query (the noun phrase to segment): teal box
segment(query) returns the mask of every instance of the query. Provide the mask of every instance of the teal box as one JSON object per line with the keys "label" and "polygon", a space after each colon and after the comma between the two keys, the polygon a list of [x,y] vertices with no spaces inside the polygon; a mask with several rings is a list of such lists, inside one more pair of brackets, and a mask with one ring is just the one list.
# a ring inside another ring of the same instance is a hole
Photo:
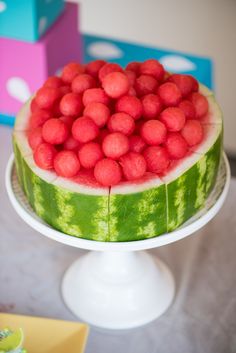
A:
{"label": "teal box", "polygon": [[51,26],[62,12],[64,7],[64,0],[0,0],[0,37],[10,38],[30,42],[36,42]]}

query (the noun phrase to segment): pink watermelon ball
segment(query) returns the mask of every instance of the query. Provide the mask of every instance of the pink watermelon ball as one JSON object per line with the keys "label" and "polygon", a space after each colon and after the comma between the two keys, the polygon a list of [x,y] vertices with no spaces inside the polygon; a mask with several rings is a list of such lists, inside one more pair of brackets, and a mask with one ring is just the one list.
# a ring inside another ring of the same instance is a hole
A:
{"label": "pink watermelon ball", "polygon": [[98,76],[100,81],[102,82],[106,75],[107,75],[113,72],[123,72],[123,70],[121,66],[115,63],[105,63],[107,64],[103,65],[99,71]]}
{"label": "pink watermelon ball", "polygon": [[171,159],[180,159],[184,157],[187,154],[188,148],[187,142],[185,140],[179,132],[172,132],[168,134],[165,145],[169,154]]}
{"label": "pink watermelon ball", "polygon": [[61,113],[65,116],[70,116],[74,117],[78,116],[82,113],[83,107],[81,96],[82,95],[80,95],[76,93],[69,93],[65,95],[64,95],[60,102],[60,107]]}
{"label": "pink watermelon ball", "polygon": [[41,87],[37,92],[35,97],[35,101],[40,109],[42,109],[51,110],[56,102],[56,101],[60,99],[61,95],[60,89],[59,88],[45,87]]}
{"label": "pink watermelon ball", "polygon": [[63,149],[66,150],[70,150],[77,151],[79,149],[80,145],[80,143],[71,136],[69,136],[63,144]]}
{"label": "pink watermelon ball", "polygon": [[135,180],[140,178],[145,174],[147,167],[146,162],[143,156],[139,153],[134,152],[130,152],[120,158],[120,163],[122,167],[123,173],[126,179],[129,180]]}
{"label": "pink watermelon ball", "polygon": [[105,104],[97,102],[91,102],[93,103],[89,103],[85,108],[83,114],[88,117],[92,119],[99,128],[104,127],[108,120],[110,116],[110,110]]}
{"label": "pink watermelon ball", "polygon": [[186,119],[184,113],[180,108],[176,107],[169,107],[167,108],[161,112],[160,117],[160,121],[162,121],[165,125],[168,130],[173,132],[180,131],[184,126]]}
{"label": "pink watermelon ball", "polygon": [[141,75],[136,79],[134,87],[136,91],[138,96],[143,96],[150,93],[154,93],[155,89],[157,88],[158,84],[157,80],[153,77],[149,75]]}
{"label": "pink watermelon ball", "polygon": [[142,117],[142,110],[143,110],[141,102],[137,97],[131,96],[126,95],[118,99],[116,103],[115,108],[116,112],[123,112],[129,114],[132,118],[136,120]]}
{"label": "pink watermelon ball", "polygon": [[73,151],[60,151],[58,153],[54,159],[54,168],[57,174],[58,175],[62,177],[69,178],[73,177],[79,172],[80,168],[80,163],[78,158],[75,152]]}
{"label": "pink watermelon ball", "polygon": [[75,119],[70,116],[61,116],[60,115],[59,120],[63,122],[67,125],[69,131],[70,130],[71,130],[72,125],[73,125],[74,120]]}
{"label": "pink watermelon ball", "polygon": [[166,148],[161,146],[149,146],[144,150],[143,155],[146,161],[147,165],[147,170],[150,172],[160,174],[164,173],[166,171],[170,164],[170,156]]}
{"label": "pink watermelon ball", "polygon": [[101,185],[106,186],[110,186],[118,184],[121,180],[122,176],[121,169],[119,165],[116,161],[113,160],[108,158],[105,158],[97,162],[94,169],[94,174],[95,178]]}
{"label": "pink watermelon ball", "polygon": [[57,152],[55,148],[51,144],[44,142],[37,146],[37,147],[34,152],[33,156],[34,160],[38,167],[42,168],[43,169],[48,170],[53,168],[53,161],[55,156]]}
{"label": "pink watermelon ball", "polygon": [[84,144],[80,149],[78,153],[79,159],[82,167],[83,167],[86,169],[94,168],[97,162],[103,158],[104,156],[101,147],[98,143],[93,142],[89,142],[89,143]]}
{"label": "pink watermelon ball", "polygon": [[91,141],[98,137],[99,133],[99,129],[92,119],[83,116],[75,120],[72,126],[72,135],[78,142],[82,143],[86,143]]}
{"label": "pink watermelon ball", "polygon": [[88,74],[94,77],[95,78],[99,77],[98,76],[99,70],[107,63],[103,60],[95,60],[91,62],[90,62],[87,64],[85,69],[87,74]]}
{"label": "pink watermelon ball", "polygon": [[168,82],[170,82],[175,83],[180,90],[183,98],[187,96],[192,92],[194,91],[195,84],[195,80],[192,76],[188,75],[180,74],[173,74],[168,78]]}
{"label": "pink watermelon ball", "polygon": [[161,121],[157,120],[148,120],[142,125],[141,130],[141,136],[146,143],[150,145],[158,145],[164,143],[166,139],[167,131],[166,127]]}
{"label": "pink watermelon ball", "polygon": [[103,151],[106,157],[108,157],[114,159],[118,159],[123,155],[127,153],[129,149],[129,142],[128,137],[123,134],[119,132],[115,132],[106,136],[103,141],[102,146]]}
{"label": "pink watermelon ball", "polygon": [[133,86],[135,82],[136,78],[136,73],[134,71],[128,70],[124,70],[124,73],[128,79],[129,82],[131,86]]}
{"label": "pink watermelon ball", "polygon": [[138,62],[131,62],[126,66],[126,70],[129,70],[135,72],[137,74],[138,74],[140,66],[140,63]]}
{"label": "pink watermelon ball", "polygon": [[91,76],[87,74],[83,74],[76,76],[73,80],[71,85],[72,91],[76,93],[81,94],[87,89],[96,87],[96,80]]}
{"label": "pink watermelon ball", "polygon": [[182,96],[180,90],[175,83],[169,82],[167,82],[159,86],[158,91],[157,91],[162,101],[165,106],[177,106],[180,101]]}
{"label": "pink watermelon ball", "polygon": [[201,124],[198,120],[192,120],[188,119],[186,123],[181,132],[182,135],[186,141],[189,146],[193,146],[200,143],[202,141],[203,137],[204,134],[202,125]]}
{"label": "pink watermelon ball", "polygon": [[109,120],[107,125],[109,130],[112,132],[120,132],[127,136],[132,134],[135,128],[135,123],[133,118],[129,115],[125,113],[121,112],[122,113],[116,113],[111,116]]}
{"label": "pink watermelon ball", "polygon": [[143,117],[146,119],[152,119],[157,118],[161,111],[163,106],[162,102],[159,96],[155,94],[149,94],[142,97]]}
{"label": "pink watermelon ball", "polygon": [[60,77],[54,76],[50,76],[44,83],[43,87],[59,88],[59,87],[63,86],[63,82]]}
{"label": "pink watermelon ball", "polygon": [[69,134],[69,131],[67,126],[64,122],[59,119],[55,118],[54,118],[47,120],[44,124],[42,130],[42,136],[45,141],[51,144],[55,145],[57,144],[61,144],[65,142]]}
{"label": "pink watermelon ball", "polygon": [[30,146],[32,149],[33,150],[35,150],[40,144],[44,142],[42,135],[42,127],[38,127],[34,129],[29,131],[28,137],[28,141]]}
{"label": "pink watermelon ball", "polygon": [[191,101],[195,108],[196,114],[196,118],[199,119],[206,115],[209,109],[208,102],[205,96],[204,97],[201,93],[195,92],[189,96],[189,100]]}
{"label": "pink watermelon ball", "polygon": [[195,119],[196,117],[196,111],[194,106],[193,103],[188,100],[184,100],[179,103],[178,107],[184,112],[186,119]]}
{"label": "pink watermelon ball", "polygon": [[130,151],[140,153],[143,151],[146,146],[146,144],[142,138],[140,137],[142,136],[136,135],[132,135],[132,137],[131,135],[129,139],[130,147]]}
{"label": "pink watermelon ball", "polygon": [[85,72],[85,67],[82,65],[75,62],[72,62],[68,64],[63,68],[61,77],[63,81],[67,84],[70,84],[77,75],[82,74]]}
{"label": "pink watermelon ball", "polygon": [[62,97],[68,93],[71,93],[71,87],[67,85],[64,85],[59,88],[61,94],[61,98]]}
{"label": "pink watermelon ball", "polygon": [[149,59],[140,64],[139,70],[140,74],[148,75],[152,76],[159,81],[162,81],[164,77],[165,71],[163,65],[156,60],[154,59]]}
{"label": "pink watermelon ball", "polygon": [[109,104],[109,98],[105,92],[102,88],[91,88],[84,91],[82,100],[83,100],[84,107],[91,103],[95,102],[100,103],[107,105]]}
{"label": "pink watermelon ball", "polygon": [[129,81],[127,77],[124,73],[118,72],[113,72],[109,74],[108,74],[103,78],[102,83],[104,90],[108,96],[114,99],[116,99],[126,94],[129,90],[130,85]]}
{"label": "pink watermelon ball", "polygon": [[129,90],[127,95],[130,96],[137,96],[137,94],[133,86],[130,86]]}
{"label": "pink watermelon ball", "polygon": [[44,110],[35,110],[30,117],[29,122],[29,129],[32,130],[43,125],[51,116],[49,112]]}

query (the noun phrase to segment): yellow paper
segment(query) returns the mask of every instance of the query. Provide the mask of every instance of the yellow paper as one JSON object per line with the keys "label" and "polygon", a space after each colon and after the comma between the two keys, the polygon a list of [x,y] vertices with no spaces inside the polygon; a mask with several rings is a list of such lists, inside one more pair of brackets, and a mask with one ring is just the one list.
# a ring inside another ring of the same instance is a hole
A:
{"label": "yellow paper", "polygon": [[21,327],[23,329],[25,338],[24,343],[24,348],[27,349],[28,353],[83,353],[84,351],[89,329],[87,325],[81,323],[58,320],[43,318],[0,313],[0,328],[8,327],[14,330]]}

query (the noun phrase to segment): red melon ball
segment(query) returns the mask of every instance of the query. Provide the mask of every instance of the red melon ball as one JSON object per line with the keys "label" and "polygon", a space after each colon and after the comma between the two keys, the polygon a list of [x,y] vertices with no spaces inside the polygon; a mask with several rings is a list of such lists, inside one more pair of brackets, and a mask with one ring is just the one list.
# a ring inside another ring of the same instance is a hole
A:
{"label": "red melon ball", "polygon": [[180,159],[184,157],[187,153],[188,149],[188,147],[187,143],[183,137],[179,132],[170,132],[167,136],[166,142],[165,145],[169,154],[171,159]]}
{"label": "red melon ball", "polygon": [[65,95],[64,95],[60,102],[60,110],[62,114],[66,116],[70,116],[74,117],[78,116],[82,113],[83,107],[81,96],[82,95],[80,95],[76,93],[69,93]]}
{"label": "red melon ball", "polygon": [[62,79],[66,84],[70,84],[77,75],[82,74],[86,71],[85,70],[84,66],[80,64],[75,62],[71,62],[64,67],[62,71]]}
{"label": "red melon ball", "polygon": [[194,106],[193,103],[188,100],[184,100],[179,103],[178,107],[184,112],[186,119],[195,119],[196,117],[196,111]]}
{"label": "red melon ball", "polygon": [[59,119],[60,120],[66,124],[69,130],[71,130],[72,125],[73,125],[74,120],[75,119],[70,116],[60,116]]}
{"label": "red melon ball", "polygon": [[209,107],[209,105],[206,97],[201,94],[202,93],[194,92],[189,96],[189,100],[191,101],[195,108],[196,114],[196,118],[199,119],[206,115],[208,111]]}
{"label": "red melon ball", "polygon": [[126,69],[127,70],[129,70],[135,72],[136,74],[140,71],[139,70],[141,63],[139,62],[131,62],[127,64]]}
{"label": "red melon ball", "polygon": [[169,106],[177,106],[180,101],[182,96],[180,90],[176,84],[171,82],[167,82],[159,86],[158,91],[157,91],[164,105],[168,107]]}
{"label": "red melon ball", "polygon": [[103,60],[95,60],[90,62],[86,65],[85,69],[87,73],[95,78],[99,77],[98,76],[99,70],[107,63]]}
{"label": "red melon ball", "polygon": [[170,156],[166,148],[161,146],[149,146],[144,150],[143,155],[146,161],[147,165],[147,170],[150,172],[160,174],[164,173],[167,169],[170,163]]}
{"label": "red melon ball", "polygon": [[150,145],[158,145],[164,143],[166,139],[167,130],[165,126],[161,121],[157,120],[148,120],[142,125],[141,130],[141,136],[146,143]]}
{"label": "red melon ball", "polygon": [[60,78],[56,76],[51,76],[45,81],[43,86],[46,87],[58,88],[62,86],[63,86],[63,82],[62,82],[61,78]]}
{"label": "red melon ball", "polygon": [[184,113],[180,108],[176,107],[169,107],[162,111],[162,112],[160,115],[160,121],[162,121],[165,125],[168,130],[173,132],[180,131],[184,126],[186,118],[185,117]]}
{"label": "red melon ball", "polygon": [[53,109],[55,103],[60,99],[61,95],[60,89],[59,88],[49,87],[41,87],[37,92],[35,97],[35,101],[39,108],[42,109],[50,110]]}
{"label": "red melon ball", "polygon": [[155,59],[149,59],[140,64],[139,70],[140,74],[148,75],[152,76],[159,81],[162,81],[164,77],[165,71],[163,65]]}
{"label": "red melon ball", "polygon": [[44,110],[39,110],[41,109],[34,111],[30,117],[29,122],[29,129],[32,130],[43,125],[51,116],[49,112]]}
{"label": "red melon ball", "polygon": [[89,143],[84,144],[80,149],[78,153],[79,159],[82,166],[83,167],[86,169],[94,168],[97,162],[103,158],[104,156],[101,147],[98,143],[93,142],[89,142]]}
{"label": "red melon ball", "polygon": [[98,76],[100,81],[102,82],[106,75],[107,75],[113,72],[123,72],[123,70],[121,66],[115,63],[105,63],[107,64],[103,65],[99,71]]}
{"label": "red melon ball", "polygon": [[123,155],[127,153],[129,149],[129,142],[128,137],[123,134],[119,132],[115,132],[106,136],[103,141],[102,146],[103,151],[106,157],[108,157],[114,159],[118,159]]}
{"label": "red melon ball", "polygon": [[189,146],[193,146],[198,144],[202,141],[204,133],[203,127],[202,127],[201,123],[197,120],[192,120],[188,119],[186,123],[181,132],[182,135],[186,141]]}
{"label": "red melon ball", "polygon": [[37,147],[34,152],[33,157],[35,162],[37,166],[43,169],[48,170],[53,168],[53,161],[55,156],[57,152],[55,148],[51,144],[44,142],[37,146]]}
{"label": "red melon ball", "polygon": [[136,91],[138,96],[143,96],[150,93],[154,93],[155,89],[157,88],[158,84],[157,80],[153,77],[149,75],[141,75],[136,79],[134,87]]}
{"label": "red melon ball", "polygon": [[124,73],[128,79],[128,80],[130,84],[130,86],[133,86],[135,82],[137,76],[135,72],[130,70],[124,70]]}
{"label": "red melon ball", "polygon": [[114,99],[116,99],[128,93],[130,85],[127,77],[124,73],[118,72],[113,72],[107,75],[106,75],[102,81],[102,85],[104,89],[104,90],[108,96]]}
{"label": "red melon ball", "polygon": [[91,88],[84,91],[82,100],[85,107],[89,104],[94,102],[101,103],[108,105],[109,101],[109,98],[105,92],[102,88]]}
{"label": "red melon ball", "polygon": [[113,160],[108,158],[105,158],[97,162],[94,169],[94,174],[95,178],[101,185],[106,186],[112,186],[117,184],[121,181],[122,175],[120,166],[117,162]]}
{"label": "red melon ball", "polygon": [[32,149],[33,150],[35,150],[40,144],[44,142],[42,135],[42,127],[38,127],[34,129],[29,131],[28,137],[28,141],[30,146]]}
{"label": "red melon ball", "polygon": [[77,151],[81,145],[80,143],[71,136],[69,136],[63,144],[63,149],[66,150],[70,150]]}
{"label": "red melon ball", "polygon": [[71,85],[72,91],[78,94],[82,94],[85,90],[96,87],[96,80],[91,76],[87,74],[83,74],[76,76],[73,80]]}
{"label": "red melon ball", "polygon": [[130,152],[120,158],[120,163],[122,167],[123,173],[126,179],[129,180],[135,180],[140,178],[145,174],[147,166],[146,163],[145,158],[139,153],[134,152]]}
{"label": "red melon ball", "polygon": [[130,151],[140,153],[143,151],[146,146],[146,144],[142,138],[140,137],[142,136],[136,135],[132,135],[132,137],[131,135],[129,139],[130,147]]}
{"label": "red melon ball", "polygon": [[88,117],[92,119],[99,128],[104,127],[108,120],[110,116],[110,110],[105,104],[97,102],[91,102],[93,103],[89,103],[85,108],[83,114]]}
{"label": "red melon ball", "polygon": [[121,112],[122,113],[116,113],[111,116],[109,120],[107,125],[109,130],[112,132],[120,132],[127,136],[132,134],[135,128],[135,123],[133,118],[129,115]]}
{"label": "red melon ball", "polygon": [[62,177],[69,178],[73,177],[79,172],[80,168],[80,163],[78,158],[75,152],[73,151],[61,151],[60,150],[54,159],[54,168],[57,174]]}
{"label": "red melon ball", "polygon": [[47,120],[44,124],[42,130],[42,136],[45,141],[49,143],[54,145],[61,144],[65,142],[69,134],[69,131],[67,126],[64,122],[59,119],[55,118],[54,118]]}
{"label": "red melon ball", "polygon": [[173,74],[169,76],[168,81],[176,84],[180,90],[183,98],[187,96],[192,92],[194,91],[195,87],[195,80],[191,75],[179,74]]}
{"label": "red melon ball", "polygon": [[132,118],[136,120],[142,117],[142,111],[143,110],[141,101],[136,97],[134,96],[130,96],[126,95],[118,99],[116,102],[115,108],[116,112],[123,112],[129,114]]}
{"label": "red melon ball", "polygon": [[157,117],[160,113],[163,107],[163,106],[162,102],[159,96],[155,94],[149,94],[142,97],[143,117],[146,119],[152,119],[157,118]]}
{"label": "red melon ball", "polygon": [[97,126],[92,119],[91,119],[87,117],[81,117],[77,119],[73,122],[72,129],[72,135],[78,142],[82,143],[86,143],[91,141],[95,139],[99,134],[99,130]]}

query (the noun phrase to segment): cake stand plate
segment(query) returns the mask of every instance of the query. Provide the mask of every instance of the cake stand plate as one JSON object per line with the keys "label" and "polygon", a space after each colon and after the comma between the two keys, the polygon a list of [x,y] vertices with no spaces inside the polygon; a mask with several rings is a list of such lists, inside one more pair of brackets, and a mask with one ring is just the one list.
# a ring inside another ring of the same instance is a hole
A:
{"label": "cake stand plate", "polygon": [[174,297],[175,288],[172,274],[166,265],[159,258],[154,258],[144,251],[140,251],[165,245],[176,241],[194,233],[205,225],[217,214],[224,202],[229,188],[230,176],[229,162],[224,154],[221,162],[215,187],[208,198],[205,207],[179,228],[172,232],[153,238],[130,242],[102,242],[87,240],[69,236],[54,229],[47,224],[36,215],[29,204],[18,182],[15,169],[13,155],[9,160],[6,172],[6,187],[11,202],[16,211],[25,222],[40,233],[52,239],[71,246],[92,251],[81,257],[71,265],[65,274],[62,283],[62,295],[67,306],[77,317],[95,326],[111,329],[123,329],[132,328],[146,324],[155,319],[165,312],[170,305]]}

